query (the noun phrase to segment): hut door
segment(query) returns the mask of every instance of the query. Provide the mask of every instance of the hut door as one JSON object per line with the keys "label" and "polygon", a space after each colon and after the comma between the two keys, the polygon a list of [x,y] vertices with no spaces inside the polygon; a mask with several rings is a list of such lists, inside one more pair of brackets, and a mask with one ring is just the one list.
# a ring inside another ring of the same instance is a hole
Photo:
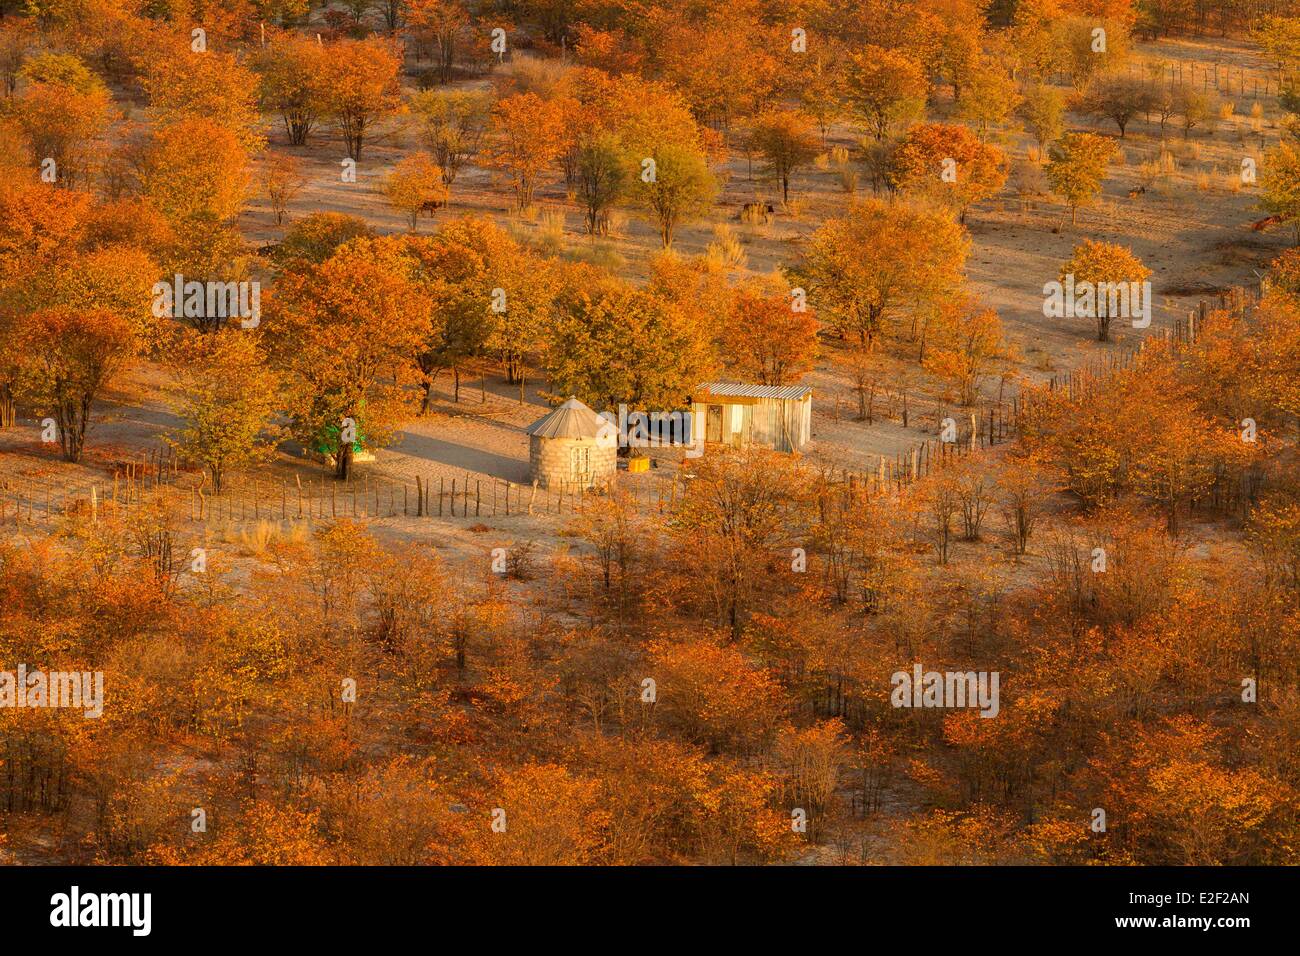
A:
{"label": "hut door", "polygon": [[586,483],[591,474],[590,456],[590,449],[585,447],[576,447],[571,450],[571,481]]}
{"label": "hut door", "polygon": [[722,406],[711,404],[707,406],[705,441],[710,442],[720,443],[722,439]]}

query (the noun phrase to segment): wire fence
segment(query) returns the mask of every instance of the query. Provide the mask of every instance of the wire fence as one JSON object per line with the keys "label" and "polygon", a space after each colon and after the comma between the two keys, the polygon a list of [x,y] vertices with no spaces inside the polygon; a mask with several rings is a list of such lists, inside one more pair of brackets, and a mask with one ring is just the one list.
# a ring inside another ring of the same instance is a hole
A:
{"label": "wire fence", "polygon": [[[1122,72],[1131,79],[1142,82],[1148,89],[1188,87],[1206,93],[1213,91],[1223,98],[1255,101],[1279,96],[1296,78],[1284,72],[1275,70],[1264,71],[1226,63],[1199,64],[1193,61],[1178,61],[1166,63],[1128,63]],[[1054,85],[1065,87],[1073,85],[1074,79],[1069,73],[1057,71],[1051,74],[1048,79]]]}
{"label": "wire fence", "polygon": [[[191,521],[222,524],[265,521],[331,521],[341,519],[441,518],[476,519],[583,513],[589,501],[606,490],[597,482],[568,481],[544,487],[466,473],[463,477],[358,475],[346,482],[323,476],[282,478],[227,476],[220,494],[207,490],[201,473],[159,448],[123,464],[108,478],[73,481],[29,475],[0,475],[0,524],[53,519],[71,514],[92,513],[101,506],[130,507],[160,499],[178,515]],[[676,497],[678,482],[645,475],[626,475],[620,481],[620,489],[645,507],[663,508]]]}

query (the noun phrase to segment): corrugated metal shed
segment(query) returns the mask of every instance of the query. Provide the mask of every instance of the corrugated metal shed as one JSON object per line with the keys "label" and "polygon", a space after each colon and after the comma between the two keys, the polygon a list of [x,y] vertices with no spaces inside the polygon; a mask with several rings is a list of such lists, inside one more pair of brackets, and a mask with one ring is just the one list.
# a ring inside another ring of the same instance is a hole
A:
{"label": "corrugated metal shed", "polygon": [[724,398],[730,397],[784,400],[800,400],[812,393],[811,386],[768,386],[744,383],[723,381],[716,381],[700,385],[698,391],[715,397]]}
{"label": "corrugated metal shed", "polygon": [[602,428],[609,430],[609,423],[590,408],[575,397],[571,398],[525,429],[526,433],[532,436],[549,439],[560,438],[597,438],[601,433]]}
{"label": "corrugated metal shed", "polygon": [[728,381],[715,381],[699,385],[693,397],[692,405],[696,428],[703,436],[704,442],[739,447],[754,445],[786,452],[801,450],[811,439],[812,388],[805,386],[768,386]]}

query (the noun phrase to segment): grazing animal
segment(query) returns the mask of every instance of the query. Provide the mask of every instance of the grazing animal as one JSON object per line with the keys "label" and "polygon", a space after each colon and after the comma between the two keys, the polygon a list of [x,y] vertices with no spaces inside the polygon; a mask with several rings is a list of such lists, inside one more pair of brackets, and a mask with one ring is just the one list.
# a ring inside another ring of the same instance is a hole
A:
{"label": "grazing animal", "polygon": [[1265,231],[1268,227],[1278,224],[1282,221],[1282,217],[1278,215],[1272,215],[1256,221],[1251,226],[1252,231],[1261,232]]}
{"label": "grazing animal", "polygon": [[749,202],[743,204],[739,217],[742,221],[761,224],[768,224],[774,216],[774,204],[761,202]]}
{"label": "grazing animal", "polygon": [[427,212],[432,219],[435,210],[446,205],[446,200],[430,200],[421,205],[420,212]]}
{"label": "grazing animal", "polygon": [[1146,186],[1139,186],[1129,191],[1128,198],[1133,199],[1145,194],[1146,190]]}

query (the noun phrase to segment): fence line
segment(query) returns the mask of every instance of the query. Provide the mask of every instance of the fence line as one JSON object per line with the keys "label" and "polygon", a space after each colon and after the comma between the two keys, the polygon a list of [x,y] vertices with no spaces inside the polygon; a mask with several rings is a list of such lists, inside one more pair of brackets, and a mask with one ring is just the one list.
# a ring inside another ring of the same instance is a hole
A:
{"label": "fence line", "polygon": [[[417,475],[404,478],[364,475],[342,483],[323,476],[318,479],[225,478],[222,494],[208,492],[198,472],[180,468],[143,471],[135,460],[108,479],[70,484],[36,477],[0,476],[0,524],[51,519],[70,514],[93,512],[101,506],[133,507],[161,496],[175,512],[192,521],[222,523],[268,521],[409,518],[453,518],[472,519],[548,515],[570,515],[583,513],[590,498],[602,491],[583,482],[569,481],[546,487],[465,473],[464,477]],[[676,496],[676,482],[634,480],[619,484],[641,504],[661,509]],[[150,463],[159,460],[157,451],[140,459]]]}
{"label": "fence line", "polygon": [[[1206,92],[1213,90],[1228,98],[1256,101],[1280,96],[1284,87],[1295,79],[1282,72],[1215,62],[1200,64],[1190,60],[1159,64],[1130,62],[1124,69],[1126,77],[1140,81],[1149,90],[1159,86],[1166,86],[1171,89],[1184,86]],[[1067,71],[1053,71],[1047,78],[1052,85],[1066,87],[1073,86],[1074,77]]]}

